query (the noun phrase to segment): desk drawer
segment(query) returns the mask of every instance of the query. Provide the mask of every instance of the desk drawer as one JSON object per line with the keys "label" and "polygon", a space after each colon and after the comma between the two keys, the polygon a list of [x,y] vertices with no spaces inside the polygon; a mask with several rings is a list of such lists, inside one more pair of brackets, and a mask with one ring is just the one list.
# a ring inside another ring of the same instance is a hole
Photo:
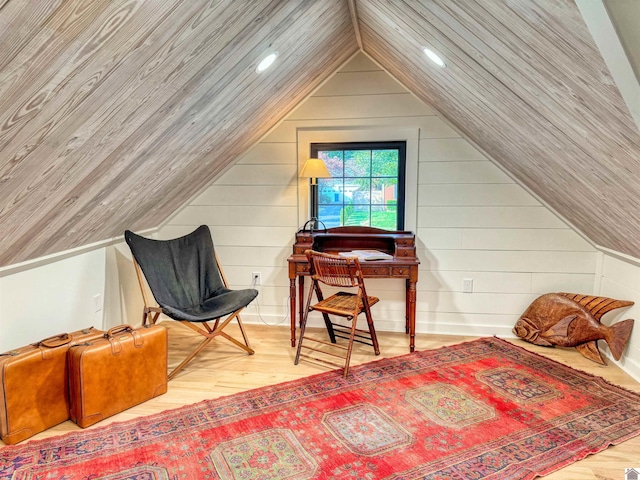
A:
{"label": "desk drawer", "polygon": [[412,270],[408,267],[393,267],[391,270],[391,276],[395,278],[409,278],[409,274]]}
{"label": "desk drawer", "polygon": [[301,274],[309,274],[310,269],[310,265],[308,263],[306,264],[296,264],[296,274],[300,275]]}
{"label": "desk drawer", "polygon": [[388,277],[390,274],[390,267],[380,266],[361,266],[361,269],[364,276],[369,277],[373,277],[377,276]]}
{"label": "desk drawer", "polygon": [[412,246],[408,247],[399,246],[397,249],[396,255],[401,258],[414,257],[416,256],[416,251],[415,247]]}

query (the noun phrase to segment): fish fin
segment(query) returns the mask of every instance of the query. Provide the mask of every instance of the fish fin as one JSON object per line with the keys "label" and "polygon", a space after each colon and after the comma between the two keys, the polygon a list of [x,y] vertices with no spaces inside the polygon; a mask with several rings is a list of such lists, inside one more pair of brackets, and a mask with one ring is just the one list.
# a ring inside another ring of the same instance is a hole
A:
{"label": "fish fin", "polygon": [[559,292],[559,294],[579,304],[592,314],[597,321],[599,321],[603,315],[615,309],[633,305],[633,301],[618,300],[606,297],[602,297]]}
{"label": "fish fin", "polygon": [[610,327],[610,335],[607,341],[612,354],[615,360],[619,360],[625,348],[632,331],[634,320],[632,319],[628,319],[623,321],[622,321],[615,324]]}
{"label": "fish fin", "polygon": [[547,338],[550,337],[558,337],[556,336],[565,337],[568,335],[568,328],[571,323],[577,318],[577,315],[570,315],[565,317],[560,320],[545,332],[540,335]]}
{"label": "fish fin", "polygon": [[554,347],[555,345],[544,339],[539,336],[534,340],[529,341],[535,345],[549,347]]}
{"label": "fish fin", "polygon": [[602,357],[597,345],[597,341],[591,341],[586,343],[580,344],[575,347],[578,352],[588,359],[600,364],[605,365],[607,364]]}

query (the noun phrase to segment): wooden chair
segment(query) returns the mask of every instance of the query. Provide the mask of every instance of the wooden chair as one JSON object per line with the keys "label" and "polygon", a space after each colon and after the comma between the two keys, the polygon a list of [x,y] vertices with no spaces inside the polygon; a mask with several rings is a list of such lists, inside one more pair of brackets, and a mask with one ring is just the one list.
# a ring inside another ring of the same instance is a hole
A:
{"label": "wooden chair", "polygon": [[[343,368],[343,375],[347,378],[354,341],[372,346],[376,356],[380,353],[372,317],[370,307],[379,301],[377,297],[367,296],[360,264],[357,258],[349,258],[307,250],[306,254],[309,262],[312,281],[300,327],[300,336],[294,365],[298,364],[301,357],[317,362]],[[306,336],[305,333],[308,315],[312,311],[322,312],[329,336],[330,342]],[[320,284],[341,288],[356,288],[356,293],[341,291],[324,300]],[[364,311],[369,330],[357,330],[357,318]],[[350,327],[331,322],[329,315],[341,316],[351,322]],[[304,345],[304,341],[325,345],[317,348]],[[344,365],[337,364],[329,358],[344,358]],[[346,346],[337,343],[336,337],[349,340]],[[311,304],[313,293],[315,293],[319,303]],[[311,353],[302,353],[303,348]],[[324,357],[312,356],[318,353]]]}
{"label": "wooden chair", "polygon": [[[125,231],[125,239],[131,250],[144,302],[143,325],[147,323],[155,324],[161,312],[202,335],[205,339],[167,376],[170,380],[181,370],[208,344],[218,336],[225,338],[251,355],[255,352],[250,346],[239,314],[259,293],[254,289],[230,290],[214,249],[209,228],[204,225],[187,235],[176,239],[160,241],[139,236],[129,231]],[[240,342],[222,330],[234,319],[238,323],[244,342]],[[145,278],[159,307],[148,298],[145,286]]]}

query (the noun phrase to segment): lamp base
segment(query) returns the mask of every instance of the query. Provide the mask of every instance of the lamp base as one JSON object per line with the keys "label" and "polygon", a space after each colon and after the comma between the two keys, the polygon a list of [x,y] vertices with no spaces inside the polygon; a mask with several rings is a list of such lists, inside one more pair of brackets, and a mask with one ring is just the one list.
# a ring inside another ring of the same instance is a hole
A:
{"label": "lamp base", "polygon": [[[325,224],[316,217],[313,217],[305,223],[302,228],[302,231],[310,231],[308,232],[312,233],[315,231],[323,230],[325,233],[327,230],[327,228]],[[322,229],[319,228],[319,224],[322,224]]]}

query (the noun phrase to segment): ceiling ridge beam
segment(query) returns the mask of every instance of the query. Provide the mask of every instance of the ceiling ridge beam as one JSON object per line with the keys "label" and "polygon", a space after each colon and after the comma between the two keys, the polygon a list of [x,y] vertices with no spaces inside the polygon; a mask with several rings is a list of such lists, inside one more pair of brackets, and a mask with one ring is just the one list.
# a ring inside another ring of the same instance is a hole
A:
{"label": "ceiling ridge beam", "polygon": [[576,0],[576,4],[603,58],[639,130],[640,130],[640,83],[634,73],[628,57],[602,0]]}
{"label": "ceiling ridge beam", "polygon": [[359,26],[356,4],[356,0],[347,0],[348,5],[353,25],[355,33],[357,43],[360,50],[363,50],[363,44]]}

